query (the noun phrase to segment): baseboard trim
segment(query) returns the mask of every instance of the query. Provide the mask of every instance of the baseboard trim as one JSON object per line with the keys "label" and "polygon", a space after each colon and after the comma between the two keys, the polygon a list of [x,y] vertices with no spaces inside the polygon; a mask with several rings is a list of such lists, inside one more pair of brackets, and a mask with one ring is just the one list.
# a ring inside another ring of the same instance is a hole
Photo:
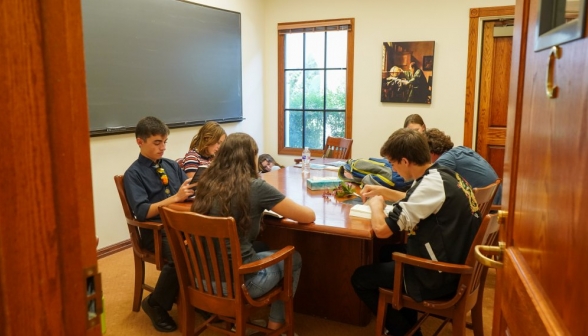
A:
{"label": "baseboard trim", "polygon": [[128,239],[118,243],[108,246],[105,247],[97,250],[97,258],[99,259],[119,252],[131,247],[131,243],[130,239]]}

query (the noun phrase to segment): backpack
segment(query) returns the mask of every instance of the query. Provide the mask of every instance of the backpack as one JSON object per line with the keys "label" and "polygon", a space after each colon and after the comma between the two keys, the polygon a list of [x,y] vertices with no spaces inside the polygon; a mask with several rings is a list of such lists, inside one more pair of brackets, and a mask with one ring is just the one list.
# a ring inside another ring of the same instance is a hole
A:
{"label": "backpack", "polygon": [[[380,158],[370,158],[366,159],[350,159],[342,166],[339,169],[338,175],[340,179],[346,182],[350,182],[362,184],[379,185],[392,189],[403,191],[408,189],[412,183],[412,181],[407,182],[393,170],[390,164],[386,159]],[[350,172],[353,178],[349,178],[344,175],[345,171]]]}

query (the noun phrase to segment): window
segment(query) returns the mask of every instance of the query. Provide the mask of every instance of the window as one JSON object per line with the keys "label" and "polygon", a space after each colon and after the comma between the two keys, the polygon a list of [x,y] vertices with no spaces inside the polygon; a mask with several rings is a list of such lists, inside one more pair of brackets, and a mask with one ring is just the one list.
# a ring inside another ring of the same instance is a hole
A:
{"label": "window", "polygon": [[351,138],[353,59],[353,30],[354,18],[334,20],[316,21],[278,24],[278,132],[279,154],[300,155],[303,147],[308,146],[311,150],[311,156],[322,157],[326,137],[333,136]]}

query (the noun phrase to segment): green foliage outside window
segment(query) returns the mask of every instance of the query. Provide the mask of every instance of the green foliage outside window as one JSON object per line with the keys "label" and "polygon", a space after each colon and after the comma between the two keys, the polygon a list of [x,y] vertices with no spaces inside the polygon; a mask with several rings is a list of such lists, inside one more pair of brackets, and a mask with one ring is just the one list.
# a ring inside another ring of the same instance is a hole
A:
{"label": "green foliage outside window", "polygon": [[[323,149],[326,129],[327,135],[345,137],[345,115],[346,93],[345,83],[338,85],[335,90],[327,90],[326,95],[322,93],[325,85],[321,85],[323,71],[331,70],[312,71],[306,71],[306,93],[302,87],[302,71],[290,71],[287,76],[288,80],[286,84],[287,100],[285,113],[286,117],[287,136],[286,147],[300,148],[307,146],[312,149]],[[304,135],[307,140],[303,144],[303,113],[305,122],[305,130]],[[299,109],[304,105],[306,110]],[[326,105],[328,111],[324,111]]]}

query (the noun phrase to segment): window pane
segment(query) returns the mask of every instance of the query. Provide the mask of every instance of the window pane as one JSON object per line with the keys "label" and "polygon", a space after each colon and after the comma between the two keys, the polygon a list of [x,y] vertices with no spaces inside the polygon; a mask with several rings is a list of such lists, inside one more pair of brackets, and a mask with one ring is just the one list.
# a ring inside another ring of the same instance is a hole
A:
{"label": "window pane", "polygon": [[326,68],[347,68],[347,36],[348,32],[346,31],[333,31],[327,32],[327,42],[326,55],[327,61]]}
{"label": "window pane", "polygon": [[306,112],[305,115],[306,130],[305,137],[305,145],[312,149],[322,149],[324,146],[323,141],[324,121],[322,112]]}
{"label": "window pane", "polygon": [[285,146],[287,147],[302,148],[302,137],[303,133],[301,132],[302,128],[302,119],[303,113],[300,111],[291,111],[285,110],[285,122],[286,120],[285,129]]}
{"label": "window pane", "polygon": [[346,70],[326,70],[327,77],[326,82],[327,93],[326,100],[326,109],[338,109],[345,110],[346,98]]}
{"label": "window pane", "polygon": [[306,43],[305,68],[324,68],[325,36],[325,32],[316,32],[312,33],[305,33],[306,39]]}
{"label": "window pane", "polygon": [[328,136],[341,137],[345,137],[345,113],[341,112],[327,112],[326,115],[327,120],[326,125],[326,137]]}
{"label": "window pane", "polygon": [[324,70],[314,70],[312,71],[305,71],[305,109],[324,109]]}
{"label": "window pane", "polygon": [[285,69],[303,69],[303,34],[298,33],[296,34],[287,34],[285,37]]}
{"label": "window pane", "polygon": [[293,70],[289,71],[285,71],[285,109],[302,109],[302,99],[303,95],[302,84],[302,70]]}

